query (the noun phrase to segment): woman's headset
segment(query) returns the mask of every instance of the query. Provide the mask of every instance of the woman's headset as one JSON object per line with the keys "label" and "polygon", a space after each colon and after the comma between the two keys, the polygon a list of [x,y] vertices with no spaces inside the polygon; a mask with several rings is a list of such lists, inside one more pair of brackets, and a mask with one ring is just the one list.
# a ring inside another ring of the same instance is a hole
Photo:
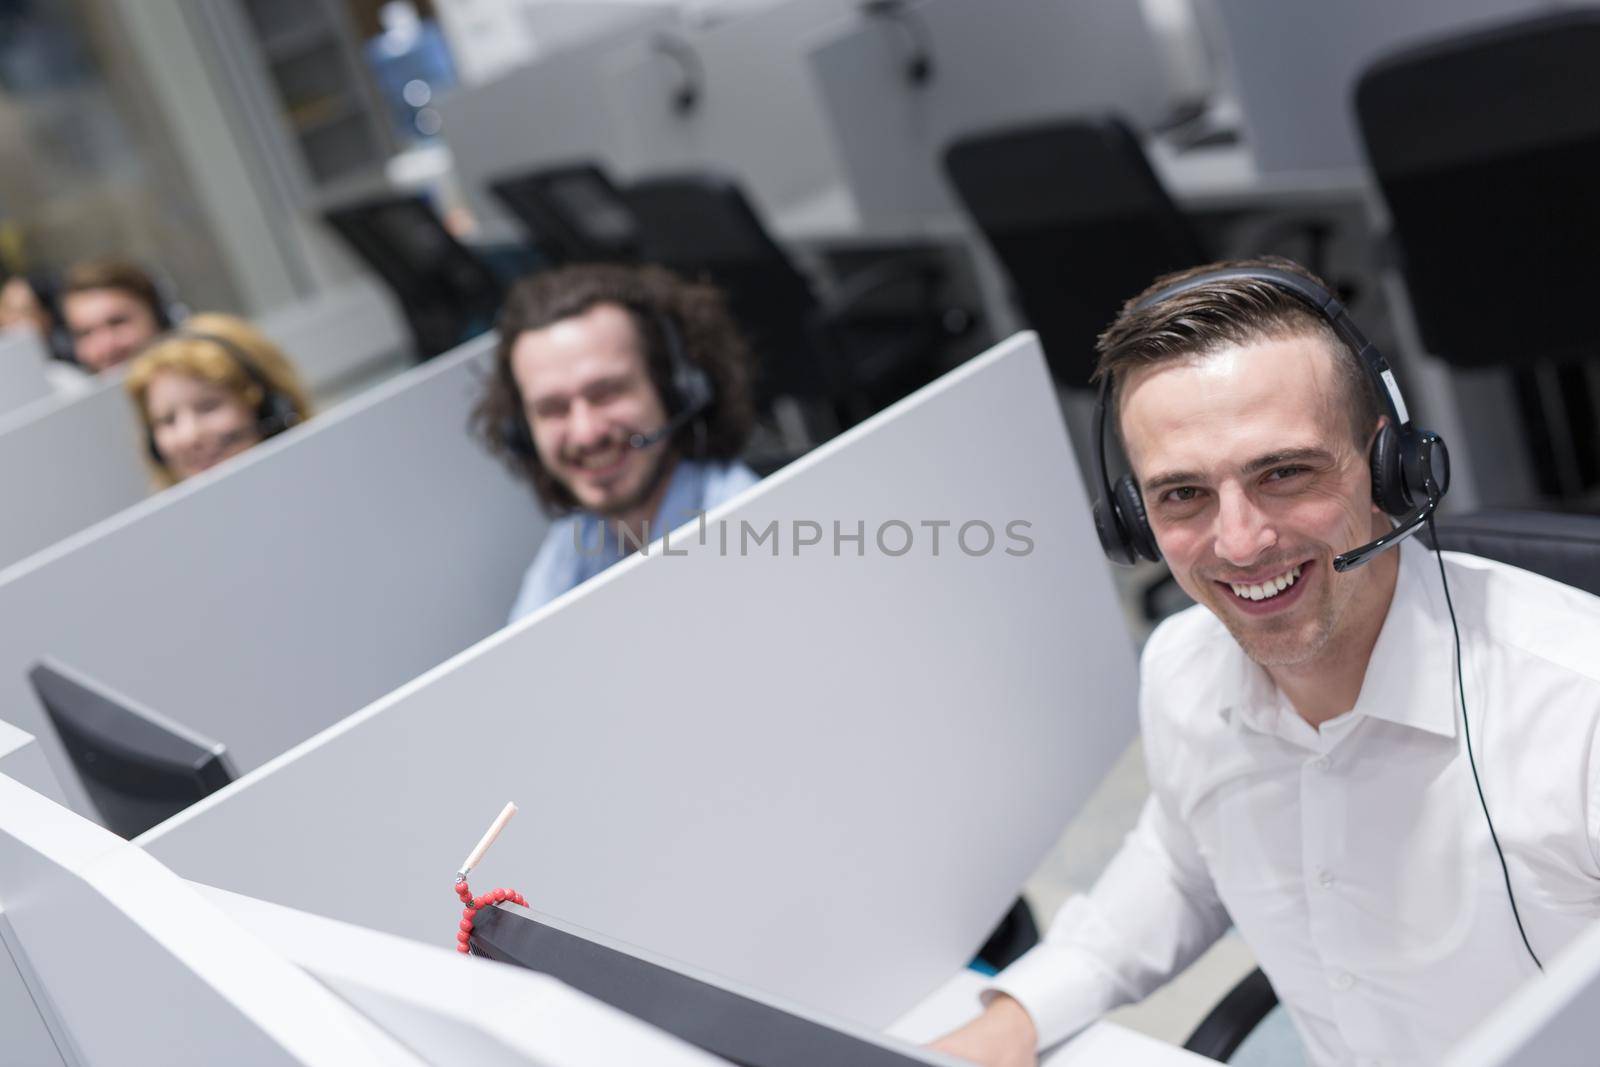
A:
{"label": "woman's headset", "polygon": [[[1373,501],[1398,524],[1382,537],[1334,558],[1333,565],[1339,572],[1357,567],[1416,532],[1431,516],[1450,485],[1448,450],[1438,434],[1414,427],[1397,382],[1383,354],[1359,331],[1343,304],[1321,285],[1290,271],[1267,267],[1229,267],[1207,272],[1163,288],[1139,301],[1132,310],[1139,311],[1219,281],[1250,280],[1272,286],[1317,313],[1351,352],[1379,395],[1388,418],[1376,435],[1369,454]],[[1131,565],[1140,559],[1156,562],[1162,558],[1136,479],[1129,473],[1112,482],[1107,462],[1106,434],[1113,383],[1109,374],[1101,381],[1096,408],[1092,461],[1099,474],[1092,514],[1105,555],[1116,564]]]}
{"label": "woman's headset", "polygon": [[[261,399],[256,408],[256,429],[262,439],[269,438],[288,429],[302,420],[296,401],[274,385],[241,346],[218,334],[191,331],[180,329],[167,335],[162,339],[193,340],[213,344],[222,350],[260,391]],[[166,465],[156,444],[154,429],[147,422],[146,441],[150,457],[159,466]]]}

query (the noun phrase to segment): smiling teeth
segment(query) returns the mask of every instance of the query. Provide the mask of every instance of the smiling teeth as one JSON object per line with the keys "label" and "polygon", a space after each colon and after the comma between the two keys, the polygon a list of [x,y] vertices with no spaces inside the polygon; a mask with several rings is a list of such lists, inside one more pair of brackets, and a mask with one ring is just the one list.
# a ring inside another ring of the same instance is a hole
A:
{"label": "smiling teeth", "polygon": [[1238,597],[1254,601],[1259,601],[1277,596],[1294,583],[1300,575],[1302,568],[1298,565],[1289,571],[1261,584],[1251,584],[1229,583],[1232,590]]}

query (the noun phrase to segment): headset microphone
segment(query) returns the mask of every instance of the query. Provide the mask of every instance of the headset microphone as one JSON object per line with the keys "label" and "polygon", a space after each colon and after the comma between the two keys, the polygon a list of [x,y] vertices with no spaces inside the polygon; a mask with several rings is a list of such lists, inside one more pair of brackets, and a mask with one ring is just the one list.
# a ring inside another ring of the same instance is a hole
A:
{"label": "headset microphone", "polygon": [[672,418],[657,430],[647,434],[634,432],[627,439],[628,446],[635,449],[645,449],[669,437],[702,413],[709,402],[708,397],[706,401],[684,410]]}
{"label": "headset microphone", "polygon": [[1422,469],[1422,486],[1427,499],[1409,513],[1396,519],[1396,525],[1380,537],[1362,546],[1335,556],[1332,562],[1334,570],[1341,573],[1359,567],[1378,555],[1408,538],[1432,520],[1443,494],[1433,469],[1436,456],[1443,463],[1442,480],[1448,486],[1448,454],[1438,436],[1427,431],[1422,431],[1425,447],[1420,451],[1418,461]]}

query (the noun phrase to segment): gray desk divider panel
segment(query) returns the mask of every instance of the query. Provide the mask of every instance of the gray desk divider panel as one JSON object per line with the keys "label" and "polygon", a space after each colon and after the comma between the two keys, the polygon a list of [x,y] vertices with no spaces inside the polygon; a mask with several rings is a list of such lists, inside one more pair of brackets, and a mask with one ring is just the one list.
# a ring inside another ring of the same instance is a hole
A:
{"label": "gray desk divider panel", "polygon": [[44,370],[48,356],[41,338],[29,328],[0,329],[0,417],[50,396],[53,390]]}
{"label": "gray desk divider panel", "polygon": [[86,395],[41,400],[0,418],[0,486],[4,486],[4,517],[0,524],[0,571],[144,499],[152,490],[150,475],[142,460],[143,450],[137,416],[117,379],[96,383]]}
{"label": "gray desk divider panel", "polygon": [[[19,963],[9,948],[4,896],[0,894],[0,1045],[5,1062],[50,1067],[65,1063]],[[0,777],[8,778],[49,799],[60,802],[60,791],[34,739],[29,735],[0,721]]]}
{"label": "gray desk divider panel", "polygon": [[1215,0],[1215,8],[1225,29],[1235,86],[1243,116],[1247,142],[1259,171],[1317,171],[1364,166],[1365,159],[1352,110],[1355,82],[1361,70],[1385,53],[1438,36],[1552,9],[1548,0],[1354,0],[1333,4],[1294,4],[1271,0]]}
{"label": "gray desk divider panel", "polygon": [[1545,971],[1531,979],[1457,1043],[1446,1060],[1445,1067],[1589,1067],[1595,1060],[1596,1017],[1600,1012],[1600,923],[1596,923],[1553,959],[1545,958]]}
{"label": "gray desk divider panel", "polygon": [[1135,731],[1135,657],[1037,341],[1022,333],[806,456],[707,516],[704,544],[693,524],[414,681],[138,839],[185,878],[411,938],[449,945],[456,928],[451,872],[507,799],[522,809],[472,879],[478,891],[509,884],[542,912],[776,996],[881,1029],[963,967]]}
{"label": "gray desk divider panel", "polygon": [[312,393],[320,398],[401,359],[411,348],[411,342],[394,297],[373,278],[363,276],[308,298],[278,308],[255,319],[255,325],[283,349]]}
{"label": "gray desk divider panel", "polygon": [[913,86],[906,73],[910,55],[905,29],[888,20],[864,18],[815,46],[811,54],[813,77],[830,120],[838,155],[860,215],[868,227],[957,215],[956,200],[942,174],[942,151],[956,137],[982,129],[1111,109],[1140,127],[1158,121],[1170,106],[1167,76],[1138,4],[1127,0],[930,0],[912,7],[910,15],[921,29],[933,70],[929,80]]}
{"label": "gray desk divider panel", "polygon": [[0,717],[37,736],[75,807],[88,812],[81,787],[24,674],[44,654],[223,744],[240,772],[258,766],[498,629],[546,526],[531,493],[469,436],[466,424],[491,358],[492,337],[485,335],[0,574]]}
{"label": "gray desk divider panel", "polygon": [[33,736],[0,720],[0,774],[11,778],[53,801],[61,804],[65,798],[39,744]]}
{"label": "gray desk divider panel", "polygon": [[[807,56],[809,38],[859,9],[856,0],[785,0],[751,11],[739,11],[706,27],[685,27],[673,35],[692,52],[699,73],[690,76],[682,62],[641,40],[609,57],[608,97],[621,137],[621,171],[634,175],[670,170],[713,169],[734,175],[762,210],[771,213],[837,186],[843,180],[819,95],[812,84]],[[686,112],[675,107],[675,96],[691,76],[698,89],[697,101]]]}
{"label": "gray desk divider panel", "polygon": [[2,991],[14,974],[33,1000],[46,1032],[0,1033],[0,1061],[20,1067],[66,1062],[77,1067],[113,1067],[125,1064],[218,1064],[422,1067],[422,1060],[328,989],[232,921],[194,889],[147,854],[4,776],[0,776],[0,981]]}

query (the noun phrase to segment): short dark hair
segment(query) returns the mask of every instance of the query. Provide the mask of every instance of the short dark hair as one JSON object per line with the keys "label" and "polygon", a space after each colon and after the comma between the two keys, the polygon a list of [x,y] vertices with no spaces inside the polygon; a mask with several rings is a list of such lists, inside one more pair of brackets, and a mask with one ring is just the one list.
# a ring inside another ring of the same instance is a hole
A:
{"label": "short dark hair", "polygon": [[128,293],[146,305],[157,324],[165,324],[167,320],[165,304],[159,287],[149,272],[131,260],[110,256],[81,261],[70,267],[64,277],[60,290],[61,301],[73,293],[103,289],[112,289]]}
{"label": "short dark hair", "polygon": [[1098,363],[1092,381],[1109,381],[1108,415],[1120,436],[1119,391],[1128,374],[1142,368],[1195,359],[1227,346],[1309,335],[1323,340],[1336,356],[1336,370],[1347,397],[1351,434],[1359,448],[1364,448],[1383,410],[1371,378],[1324,318],[1301,301],[1269,282],[1247,278],[1219,279],[1146,308],[1139,304],[1156,292],[1204,274],[1229,268],[1272,269],[1294,273],[1330,291],[1331,287],[1298,263],[1279,256],[1218,262],[1162,276],[1123,306],[1116,319],[1100,336],[1097,343]]}
{"label": "short dark hair", "polygon": [[749,350],[729,312],[723,294],[712,285],[688,281],[659,266],[584,264],[543,272],[517,282],[511,290],[497,320],[498,340],[493,371],[473,415],[473,425],[492,453],[500,457],[516,475],[530,482],[545,508],[557,514],[577,509],[578,501],[523,444],[528,437],[517,433],[517,419],[526,422],[524,403],[512,369],[511,356],[517,339],[525,332],[539,330],[602,305],[617,305],[628,312],[642,341],[651,382],[665,403],[671,395],[671,360],[661,321],[668,320],[678,333],[685,358],[706,371],[716,396],[700,420],[700,432],[691,424],[680,429],[672,440],[681,455],[730,461],[742,454],[755,422]]}

